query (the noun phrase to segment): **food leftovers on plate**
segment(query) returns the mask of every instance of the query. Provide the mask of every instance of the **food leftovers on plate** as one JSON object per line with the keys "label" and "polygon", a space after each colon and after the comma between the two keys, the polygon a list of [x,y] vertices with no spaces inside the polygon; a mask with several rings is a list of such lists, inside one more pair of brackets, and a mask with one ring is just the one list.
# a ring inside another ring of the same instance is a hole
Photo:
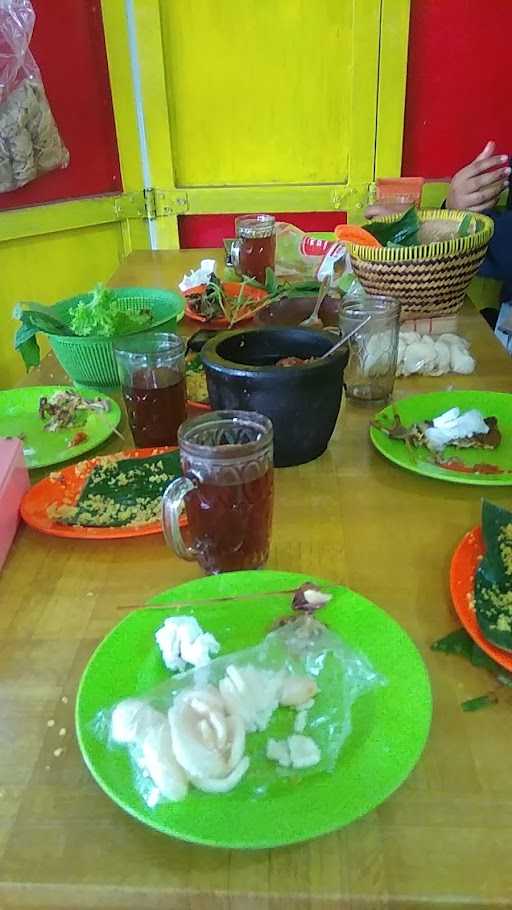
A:
{"label": "food leftovers on plate", "polygon": [[306,774],[332,771],[351,728],[351,707],[359,695],[386,682],[362,655],[354,652],[311,614],[331,599],[310,583],[297,590],[285,622],[271,631],[257,646],[217,656],[222,646],[211,633],[204,631],[193,616],[175,615],[167,618],[154,634],[165,668],[176,673],[147,694],[130,697],[100,711],[95,722],[96,735],[111,748],[126,748],[131,760],[136,788],[150,809],[162,802],[183,800],[192,789],[212,794],[226,793],[243,781],[251,796],[261,798],[280,782],[298,784]]}
{"label": "food leftovers on plate", "polygon": [[253,310],[257,311],[270,300],[269,296],[256,289],[250,293],[252,285],[245,280],[237,286],[239,291],[235,294],[228,293],[226,289],[230,285],[221,281],[213,272],[207,284],[196,292],[186,291],[187,306],[194,313],[199,316],[206,322],[221,318],[225,319],[228,325],[232,325],[245,315]]}
{"label": "food leftovers on plate", "polygon": [[474,586],[474,605],[479,626],[484,637],[490,642],[500,648],[512,652],[512,512],[485,500],[482,509],[482,531],[485,553],[477,568]]}
{"label": "food leftovers on plate", "polygon": [[209,399],[205,371],[199,354],[192,352],[188,352],[186,360],[186,380],[187,396],[188,400],[194,402],[202,404],[208,404]]}
{"label": "food leftovers on plate", "polygon": [[[57,391],[50,396],[41,396],[39,404],[39,415],[44,422],[44,429],[50,432],[54,432],[72,427],[79,427],[85,424],[90,413],[108,412],[110,408],[109,400],[98,397],[93,400],[85,398],[77,392],[67,389]],[[81,442],[86,441],[81,438]]]}
{"label": "food leftovers on plate", "polygon": [[435,418],[413,424],[409,428],[403,425],[395,409],[393,423],[389,425],[378,419],[371,424],[390,438],[402,441],[414,447],[426,446],[436,456],[449,446],[461,449],[468,448],[479,449],[496,449],[502,440],[496,416],[484,417],[477,409],[463,412],[458,407],[454,407]]}
{"label": "food leftovers on plate", "polygon": [[[162,496],[167,486],[181,472],[178,454],[173,451],[142,458],[125,458],[114,455],[102,457],[86,478],[79,496],[59,504],[53,503],[47,509],[48,518],[57,523],[84,527],[138,527],[158,521],[160,517]],[[56,483],[60,482],[60,475],[57,471],[54,478]]]}

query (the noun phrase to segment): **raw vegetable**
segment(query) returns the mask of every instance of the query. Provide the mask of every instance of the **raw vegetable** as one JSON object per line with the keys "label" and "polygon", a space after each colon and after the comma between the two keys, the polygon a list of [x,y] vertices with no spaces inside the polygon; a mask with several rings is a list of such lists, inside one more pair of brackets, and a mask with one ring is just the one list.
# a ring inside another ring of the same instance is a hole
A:
{"label": "raw vegetable", "polygon": [[241,284],[238,294],[234,296],[227,294],[222,283],[216,275],[212,273],[208,282],[200,292],[186,292],[187,303],[190,308],[207,322],[223,316],[231,327],[240,317],[250,310],[255,312],[266,305],[268,301],[253,301],[246,296],[244,292],[245,288],[249,282],[245,279]]}
{"label": "raw vegetable", "polygon": [[344,224],[336,226],[334,232],[336,239],[342,242],[358,244],[376,248],[382,246],[379,240],[371,233],[367,229],[354,225]]}
{"label": "raw vegetable", "polygon": [[150,309],[142,309],[136,313],[128,313],[123,310],[115,295],[115,291],[98,284],[94,290],[92,299],[88,302],[81,301],[71,310],[71,330],[78,336],[112,337],[129,333],[147,328],[151,322],[152,316]]}
{"label": "raw vegetable", "polygon": [[418,231],[421,224],[416,208],[412,205],[404,214],[401,218],[390,222],[373,221],[368,224],[364,225],[364,229],[375,238],[385,247],[410,246],[418,244]]}

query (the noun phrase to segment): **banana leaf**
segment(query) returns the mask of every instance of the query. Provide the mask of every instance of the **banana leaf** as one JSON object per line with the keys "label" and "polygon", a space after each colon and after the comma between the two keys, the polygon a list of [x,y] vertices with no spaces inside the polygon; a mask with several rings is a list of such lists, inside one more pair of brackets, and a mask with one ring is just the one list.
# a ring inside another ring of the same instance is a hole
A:
{"label": "banana leaf", "polygon": [[475,580],[475,606],[478,623],[483,634],[489,642],[507,651],[512,651],[512,512],[495,505],[485,500],[482,509],[482,532],[485,548],[485,555],[478,567]]}
{"label": "banana leaf", "polygon": [[[480,667],[486,670],[496,679],[498,683],[508,688],[512,688],[512,673],[506,670],[498,664],[478,646],[464,629],[457,629],[431,645],[431,650],[462,656],[476,667]],[[461,702],[461,709],[466,712],[472,712],[489,706],[498,702],[498,696],[496,692],[488,692],[483,695]]]}
{"label": "banana leaf", "polygon": [[418,217],[416,208],[412,205],[404,214],[400,219],[390,222],[373,221],[363,226],[365,230],[371,234],[385,247],[398,247],[418,245],[418,231],[421,223]]}
{"label": "banana leaf", "polygon": [[72,513],[65,518],[58,518],[61,523],[91,527],[120,527],[136,524],[144,524],[159,518],[162,497],[169,483],[181,473],[179,452],[171,452],[144,458],[129,458],[96,466],[88,477]]}
{"label": "banana leaf", "polygon": [[40,351],[36,336],[39,331],[46,334],[69,335],[75,335],[68,323],[62,321],[61,317],[57,316],[52,306],[47,306],[33,302],[19,302],[12,313],[14,318],[20,320],[21,324],[16,331],[14,346],[23,358],[27,371],[32,367],[38,366],[40,362]]}

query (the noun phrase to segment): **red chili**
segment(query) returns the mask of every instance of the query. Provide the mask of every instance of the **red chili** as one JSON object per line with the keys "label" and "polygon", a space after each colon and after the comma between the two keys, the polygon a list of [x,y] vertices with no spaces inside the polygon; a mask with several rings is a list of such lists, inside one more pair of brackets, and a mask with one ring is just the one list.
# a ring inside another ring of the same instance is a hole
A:
{"label": "red chili", "polygon": [[439,462],[439,466],[445,469],[456,471],[460,473],[471,474],[502,474],[506,472],[495,464],[482,463],[471,466],[467,465],[460,461],[455,460],[453,461]]}

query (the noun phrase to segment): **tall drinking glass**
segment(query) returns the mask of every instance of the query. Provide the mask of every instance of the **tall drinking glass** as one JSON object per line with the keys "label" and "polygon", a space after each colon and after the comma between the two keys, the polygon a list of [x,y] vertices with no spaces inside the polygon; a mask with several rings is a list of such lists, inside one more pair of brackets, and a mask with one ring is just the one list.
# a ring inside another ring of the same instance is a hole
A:
{"label": "tall drinking glass", "polygon": [[120,339],[114,346],[125,404],[134,441],[137,446],[146,447],[177,445],[178,429],[186,418],[185,361],[185,343],[178,335],[167,333],[146,333]]}
{"label": "tall drinking glass", "polygon": [[400,315],[400,303],[392,298],[381,296],[367,296],[359,299],[346,298],[339,309],[339,323],[342,334],[346,334],[357,326],[369,315],[371,319],[348,341],[350,353],[349,360],[344,373],[344,380],[347,396],[352,400],[372,403],[385,402],[390,399],[394,385],[397,361]]}
{"label": "tall drinking glass", "polygon": [[[196,560],[207,574],[239,570],[258,569],[267,562],[270,542],[273,505],[273,429],[269,419],[254,412],[236,411],[215,411],[190,420],[181,426],[178,435],[183,476],[173,481],[166,490],[163,500],[163,530],[167,542],[183,559]],[[187,516],[190,547],[183,539],[179,523],[184,508]]]}

